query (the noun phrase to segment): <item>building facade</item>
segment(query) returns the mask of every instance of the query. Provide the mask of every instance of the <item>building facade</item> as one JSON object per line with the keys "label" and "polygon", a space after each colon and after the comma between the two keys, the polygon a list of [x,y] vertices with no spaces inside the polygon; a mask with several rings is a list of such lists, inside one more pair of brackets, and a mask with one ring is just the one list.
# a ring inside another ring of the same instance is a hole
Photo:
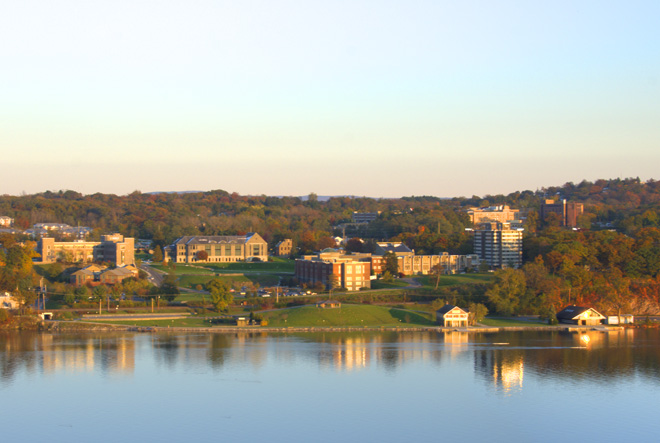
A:
{"label": "building facade", "polygon": [[7,216],[0,216],[0,227],[4,227],[8,228],[12,226],[14,222],[14,219]]}
{"label": "building facade", "polygon": [[406,276],[415,275],[428,275],[435,266],[440,266],[444,274],[453,274],[465,271],[472,268],[477,268],[479,264],[479,258],[476,254],[462,255],[450,255],[446,252],[435,255],[415,255],[414,251],[401,242],[378,242],[372,260],[372,268],[375,274],[379,275],[383,273],[385,262],[384,255],[391,252],[397,256],[398,268],[398,273]]}
{"label": "building facade", "polygon": [[467,327],[469,324],[469,316],[468,312],[454,305],[448,304],[436,311],[436,320],[439,325],[446,327]]}
{"label": "building facade", "polygon": [[337,287],[342,287],[349,291],[355,291],[364,288],[370,288],[371,260],[370,254],[344,255],[340,253],[323,253],[316,255],[305,256],[295,261],[295,276],[300,283],[314,284],[319,283],[323,284],[327,288]]}
{"label": "building facade", "polygon": [[293,244],[292,239],[285,239],[275,244],[275,255],[281,257],[286,257],[290,256],[293,250]]}
{"label": "building facade", "polygon": [[570,203],[565,200],[555,202],[554,200],[545,200],[540,209],[540,219],[545,220],[549,214],[554,213],[559,214],[561,226],[573,228],[577,227],[578,217],[583,214],[584,206],[582,203]]}
{"label": "building facade", "polygon": [[268,261],[268,244],[258,233],[249,233],[245,235],[227,236],[187,236],[179,238],[171,245],[165,248],[164,261],[172,261],[176,263],[221,263],[245,261]]}
{"label": "building facade", "polygon": [[118,266],[131,265],[135,264],[134,251],[134,238],[125,238],[120,234],[112,234],[110,235],[103,235],[100,242],[81,241],[59,242],[50,237],[42,237],[38,242],[36,251],[41,257],[41,263],[53,263],[59,259],[70,262],[78,262],[83,263],[95,261],[108,262]]}
{"label": "building facade", "polygon": [[507,267],[518,268],[522,265],[522,253],[523,229],[512,229],[509,223],[488,222],[479,224],[474,230],[474,252],[480,259],[485,261],[491,267],[503,268]]}
{"label": "building facade", "polygon": [[424,255],[402,256],[397,257],[399,273],[407,276],[412,275],[429,275],[434,267],[439,266],[443,274],[454,274],[466,271],[473,268],[478,268],[479,264],[479,258],[476,254],[460,255],[450,255],[446,252],[438,255]]}
{"label": "building facade", "polygon": [[467,212],[474,226],[483,222],[507,222],[515,220],[519,217],[519,209],[512,209],[505,205],[499,205],[497,206],[493,206],[482,208],[470,208]]}
{"label": "building facade", "polygon": [[354,211],[351,218],[353,223],[369,223],[377,219],[380,214],[380,211],[371,213]]}

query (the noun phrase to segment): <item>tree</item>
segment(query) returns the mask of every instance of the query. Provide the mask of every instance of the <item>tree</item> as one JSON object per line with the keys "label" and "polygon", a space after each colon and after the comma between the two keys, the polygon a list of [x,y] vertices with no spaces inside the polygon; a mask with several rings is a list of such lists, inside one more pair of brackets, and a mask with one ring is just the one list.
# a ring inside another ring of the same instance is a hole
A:
{"label": "tree", "polygon": [[430,273],[430,277],[434,278],[435,280],[435,289],[437,290],[439,285],[441,276],[444,272],[444,267],[439,263],[438,263],[431,268]]}
{"label": "tree", "polygon": [[155,293],[165,294],[164,298],[168,301],[173,301],[180,292],[176,284],[177,278],[175,272],[170,272],[164,279],[163,284],[158,288],[154,288]]}
{"label": "tree", "polygon": [[631,300],[630,293],[630,280],[624,277],[619,269],[614,268],[606,273],[604,276],[605,303],[616,311],[619,323],[620,323],[621,310],[629,308]]}
{"label": "tree", "polygon": [[526,289],[526,283],[524,274],[521,270],[507,269],[496,271],[493,285],[486,291],[486,296],[497,312],[505,316],[510,316],[517,313],[521,298],[525,297]]}
{"label": "tree", "polygon": [[15,244],[4,251],[0,249],[0,290],[13,293],[14,297],[19,301],[22,309],[33,304],[36,299],[36,293],[31,289],[33,272],[32,259],[34,253],[30,248],[22,246],[18,244]]}
{"label": "tree", "polygon": [[162,262],[164,258],[163,253],[163,251],[160,245],[156,245],[156,248],[155,246],[154,251],[152,259],[155,262]]}
{"label": "tree", "polygon": [[213,304],[218,312],[223,312],[227,310],[229,306],[233,301],[233,296],[230,290],[230,285],[220,278],[215,278],[206,284],[206,288],[209,292],[211,296]]}
{"label": "tree", "polygon": [[390,272],[390,275],[397,276],[399,272],[398,265],[398,260],[396,255],[392,252],[387,252],[384,256],[384,261],[385,263],[384,270]]}
{"label": "tree", "polygon": [[345,249],[346,252],[354,252],[359,253],[364,252],[363,249],[363,243],[361,239],[356,237],[350,239],[346,242]]}
{"label": "tree", "polygon": [[488,310],[486,306],[480,303],[470,303],[468,307],[469,313],[469,324],[473,325],[481,321],[485,318],[488,313]]}
{"label": "tree", "polygon": [[196,259],[199,261],[206,261],[208,258],[208,254],[206,251],[202,250],[196,253]]}

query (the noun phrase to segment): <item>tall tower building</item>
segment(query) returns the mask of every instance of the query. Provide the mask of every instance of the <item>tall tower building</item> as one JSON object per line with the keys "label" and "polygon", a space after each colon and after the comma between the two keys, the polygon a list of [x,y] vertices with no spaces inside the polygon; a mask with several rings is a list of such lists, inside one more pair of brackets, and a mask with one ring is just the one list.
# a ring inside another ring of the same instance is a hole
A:
{"label": "tall tower building", "polygon": [[486,223],[480,223],[474,230],[474,252],[481,260],[485,260],[491,267],[506,267],[519,268],[522,264],[522,247],[523,229],[512,229],[509,223],[491,222]]}

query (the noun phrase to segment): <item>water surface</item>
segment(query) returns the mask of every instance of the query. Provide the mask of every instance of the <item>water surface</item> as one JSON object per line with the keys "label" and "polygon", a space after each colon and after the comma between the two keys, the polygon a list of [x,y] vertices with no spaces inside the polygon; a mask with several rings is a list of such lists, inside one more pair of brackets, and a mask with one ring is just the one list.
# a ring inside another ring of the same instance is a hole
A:
{"label": "water surface", "polygon": [[220,439],[228,441],[432,441],[454,439],[461,441],[556,441],[560,439],[644,441],[658,441],[657,408],[660,402],[660,334],[655,330],[629,330],[609,333],[530,332],[471,334],[457,332],[399,333],[231,334],[0,334],[0,393],[3,421],[3,441],[170,441]]}

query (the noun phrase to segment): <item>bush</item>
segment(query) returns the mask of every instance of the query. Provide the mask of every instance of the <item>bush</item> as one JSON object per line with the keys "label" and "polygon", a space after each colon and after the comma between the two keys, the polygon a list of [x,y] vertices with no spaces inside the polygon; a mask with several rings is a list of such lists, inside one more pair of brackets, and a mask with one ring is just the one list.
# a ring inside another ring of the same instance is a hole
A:
{"label": "bush", "polygon": [[74,313],[69,311],[62,311],[60,312],[59,312],[54,315],[55,319],[60,320],[73,320],[75,317]]}
{"label": "bush", "polygon": [[5,309],[0,309],[0,324],[2,324],[8,322],[11,316],[11,314]]}

